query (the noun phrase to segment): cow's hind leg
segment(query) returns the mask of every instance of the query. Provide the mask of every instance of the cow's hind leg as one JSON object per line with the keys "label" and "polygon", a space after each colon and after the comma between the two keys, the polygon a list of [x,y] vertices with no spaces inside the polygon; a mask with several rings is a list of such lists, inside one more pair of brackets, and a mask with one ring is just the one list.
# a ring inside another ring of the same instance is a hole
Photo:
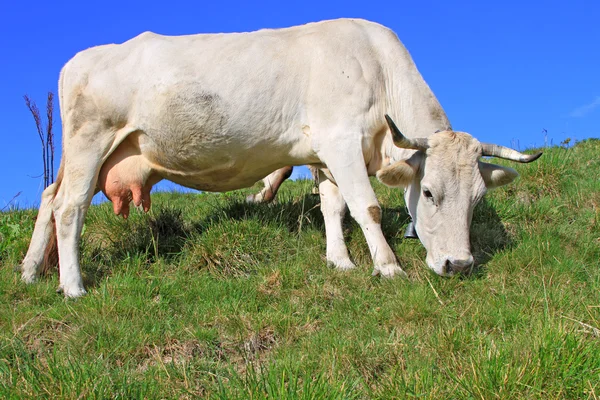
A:
{"label": "cow's hind leg", "polygon": [[27,283],[33,283],[38,277],[44,261],[44,255],[47,248],[54,233],[54,225],[52,221],[52,208],[53,202],[57,189],[60,184],[60,177],[58,181],[50,185],[43,191],[40,207],[29,247],[25,257],[21,265],[22,274],[21,279]]}
{"label": "cow's hind leg", "polygon": [[78,297],[86,293],[83,284],[79,261],[79,249],[80,237],[86,213],[95,192],[98,176],[103,160],[110,153],[110,149],[115,143],[115,135],[106,133],[100,129],[101,123],[88,123],[75,134],[70,137],[66,136],[62,162],[64,170],[63,180],[54,200],[54,214],[58,245],[60,282],[58,291],[63,292],[66,297]]}
{"label": "cow's hind leg", "polygon": [[246,200],[253,203],[268,203],[272,201],[275,197],[282,183],[291,176],[293,170],[293,166],[287,166],[277,170],[273,172],[263,179],[264,187],[259,193],[255,194],[249,195]]}
{"label": "cow's hind leg", "polygon": [[[319,147],[318,154],[322,162],[324,162],[335,180],[340,192],[347,204],[353,217],[361,227],[367,241],[374,264],[373,274],[389,277],[396,275],[405,275],[394,254],[384,237],[381,228],[381,209],[369,180],[360,142],[355,140],[359,135],[354,135],[345,130],[339,130],[330,137],[331,142],[325,143],[318,143]],[[339,149],[344,149],[342,155]]]}

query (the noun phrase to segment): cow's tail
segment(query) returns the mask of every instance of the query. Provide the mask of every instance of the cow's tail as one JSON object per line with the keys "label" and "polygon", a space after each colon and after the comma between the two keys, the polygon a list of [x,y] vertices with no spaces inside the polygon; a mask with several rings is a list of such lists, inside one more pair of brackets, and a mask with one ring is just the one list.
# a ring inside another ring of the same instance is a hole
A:
{"label": "cow's tail", "polygon": [[[51,232],[49,240],[44,253],[43,261],[40,272],[43,277],[50,274],[57,269],[59,260],[56,226],[54,215],[51,216]],[[61,163],[54,186],[56,184],[53,196],[54,198],[57,194],[63,179],[63,165]]]}
{"label": "cow's tail", "polygon": [[[59,260],[56,225],[54,216],[52,212],[51,223],[51,234],[45,250],[42,265],[40,271],[41,275],[45,276],[50,274],[57,269]],[[58,86],[58,91],[59,109],[61,118],[61,122],[63,125],[63,135],[64,133],[64,120],[65,122],[64,110],[65,106],[63,96],[64,96],[64,92],[63,88],[66,65],[60,71]],[[57,194],[61,185],[63,178],[63,169],[64,157],[61,157],[61,162],[56,180],[54,183],[55,187],[52,200],[53,201]]]}

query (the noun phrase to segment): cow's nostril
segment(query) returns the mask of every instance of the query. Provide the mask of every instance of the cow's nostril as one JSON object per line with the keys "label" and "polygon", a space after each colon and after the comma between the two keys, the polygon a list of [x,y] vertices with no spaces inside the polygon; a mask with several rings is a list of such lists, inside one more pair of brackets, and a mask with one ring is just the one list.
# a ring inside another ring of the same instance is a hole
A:
{"label": "cow's nostril", "polygon": [[459,273],[469,273],[472,269],[474,265],[474,261],[472,257],[467,258],[469,259],[463,260],[448,260],[447,263],[447,268],[451,271]]}
{"label": "cow's nostril", "polygon": [[446,260],[446,261],[444,265],[444,271],[446,274],[454,272],[453,271],[453,267],[451,262],[449,261],[451,260]]}

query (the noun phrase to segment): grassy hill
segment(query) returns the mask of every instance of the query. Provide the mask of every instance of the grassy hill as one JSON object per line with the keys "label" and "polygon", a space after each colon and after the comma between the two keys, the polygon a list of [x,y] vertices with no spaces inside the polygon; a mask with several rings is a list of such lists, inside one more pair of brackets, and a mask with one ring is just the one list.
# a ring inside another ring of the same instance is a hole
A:
{"label": "grassy hill", "polygon": [[350,251],[359,268],[341,273],[325,266],[324,225],[317,200],[308,181],[285,182],[276,205],[248,205],[243,201],[249,190],[220,194],[154,194],[152,210],[147,216],[134,211],[127,222],[113,215],[109,203],[90,208],[83,235],[82,264],[89,294],[80,300],[66,300],[55,292],[58,282],[56,274],[26,287],[13,270],[26,251],[37,210],[18,210],[0,214],[0,398],[196,398],[375,398],[594,399],[600,397],[600,140],[587,140],[570,148],[552,147],[536,163],[525,165],[496,161],[516,168],[522,176],[513,184],[489,193],[476,210],[471,232],[474,256],[483,264],[471,277],[442,278],[429,271],[424,261],[425,252],[420,242],[401,239],[408,220],[401,193],[373,182],[383,208],[384,232],[410,279],[388,280],[371,277],[372,266],[367,246],[358,226],[348,216],[345,227]]}

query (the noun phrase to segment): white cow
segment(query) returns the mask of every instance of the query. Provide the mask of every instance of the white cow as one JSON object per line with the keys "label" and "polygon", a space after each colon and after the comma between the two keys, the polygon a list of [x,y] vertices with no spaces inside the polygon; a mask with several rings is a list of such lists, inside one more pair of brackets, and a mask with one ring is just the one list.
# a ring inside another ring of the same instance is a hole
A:
{"label": "white cow", "polygon": [[[79,241],[84,219],[94,193],[101,189],[114,204],[114,212],[127,218],[130,201],[149,210],[151,186],[163,178],[202,191],[225,191],[246,187],[283,166],[308,164],[324,168],[320,175],[321,206],[325,221],[328,262],[340,269],[353,268],[341,231],[346,204],[364,232],[374,263],[374,273],[389,277],[404,273],[380,229],[381,210],[367,176],[376,174],[386,185],[407,187],[406,200],[420,238],[427,250],[427,262],[438,274],[449,274],[472,267],[469,238],[469,227],[473,208],[488,189],[508,183],[518,175],[513,169],[478,161],[482,155],[493,155],[527,162],[535,158],[511,150],[482,144],[465,133],[451,131],[449,120],[394,32],[376,23],[355,19],[341,19],[276,30],[262,30],[250,33],[210,34],[169,37],[146,32],[124,43],[101,46],[79,52],[61,71],[59,89],[63,134],[63,154],[58,180],[44,191],[30,247],[22,264],[22,279],[27,283],[35,281],[55,228],[58,247],[60,288],[68,298],[85,294],[79,263]],[[404,138],[387,114],[394,118],[400,129],[413,139]]]}

